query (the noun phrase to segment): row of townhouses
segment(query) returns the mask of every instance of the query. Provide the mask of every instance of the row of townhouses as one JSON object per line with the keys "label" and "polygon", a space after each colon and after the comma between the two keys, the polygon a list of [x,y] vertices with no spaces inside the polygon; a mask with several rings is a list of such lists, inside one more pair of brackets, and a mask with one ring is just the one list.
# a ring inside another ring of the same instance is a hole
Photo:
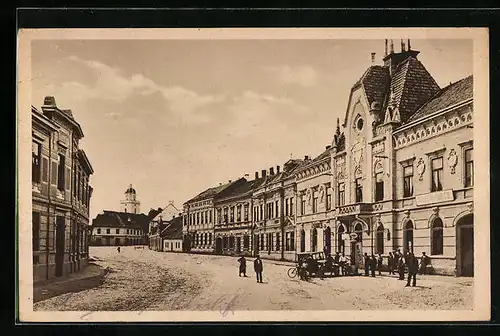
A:
{"label": "row of townhouses", "polygon": [[467,77],[441,88],[417,57],[419,53],[402,44],[400,52],[394,52],[392,40],[389,51],[387,42],[383,65],[372,64],[352,87],[345,116],[332,136],[332,142],[317,156],[290,160],[284,164],[257,172],[253,179],[241,178],[205,190],[183,204],[182,251],[258,255],[264,258],[294,260],[296,253],[311,251],[343,252],[358,264],[362,262],[362,253],[380,253],[384,256],[396,249],[416,253],[427,252],[436,273],[472,277],[474,264],[473,217],[473,192],[474,176],[473,153],[473,76]]}
{"label": "row of townhouses", "polygon": [[34,283],[75,272],[87,265],[89,256],[88,244],[90,235],[89,218],[89,207],[93,189],[89,183],[89,178],[94,172],[89,160],[83,150],[79,146],[79,142],[83,137],[82,128],[74,118],[71,110],[62,110],[57,107],[54,97],[45,97],[41,111],[33,106],[31,107],[32,127],[32,235],[33,279]]}

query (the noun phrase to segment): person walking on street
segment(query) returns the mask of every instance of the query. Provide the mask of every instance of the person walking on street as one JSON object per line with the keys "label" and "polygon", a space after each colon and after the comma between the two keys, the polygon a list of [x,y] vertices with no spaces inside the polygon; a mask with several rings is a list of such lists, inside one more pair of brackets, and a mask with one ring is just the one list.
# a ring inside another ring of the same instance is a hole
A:
{"label": "person walking on street", "polygon": [[377,265],[377,259],[373,253],[370,257],[370,266],[371,276],[374,277],[375,277],[375,272]]}
{"label": "person walking on street", "polygon": [[263,265],[262,260],[261,260],[259,255],[258,254],[256,258],[254,261],[254,270],[256,274],[257,281],[258,283],[262,283],[262,279]]}
{"label": "person walking on street", "polygon": [[242,273],[243,273],[243,276],[246,277],[246,260],[244,256],[244,255],[238,259],[239,265],[239,274],[240,278]]}
{"label": "person walking on street", "polygon": [[392,253],[393,252],[389,252],[388,261],[388,265],[389,273],[390,275],[394,274],[394,257]]}
{"label": "person walking on street", "polygon": [[408,278],[407,282],[406,287],[410,286],[411,279],[412,280],[412,286],[415,287],[416,285],[416,275],[418,271],[418,260],[411,251],[410,253],[409,251],[407,258],[408,274]]}
{"label": "person walking on street", "polygon": [[405,265],[405,261],[402,255],[400,255],[398,260],[397,263],[398,270],[399,276],[399,280],[404,280]]}
{"label": "person walking on street", "polygon": [[364,270],[365,276],[369,276],[370,259],[370,257],[366,254],[368,253],[364,253]]}
{"label": "person walking on street", "polygon": [[117,249],[118,253],[120,253],[120,246],[118,246]]}
{"label": "person walking on street", "polygon": [[426,270],[428,265],[430,264],[430,259],[426,254],[426,252],[422,252],[422,255],[420,265],[420,272],[419,272],[421,275],[425,275],[427,270]]}
{"label": "person walking on street", "polygon": [[382,275],[381,271],[383,263],[383,258],[381,254],[379,253],[378,252],[377,263],[378,275]]}
{"label": "person walking on street", "polygon": [[341,272],[341,276],[342,275],[344,276],[346,273],[346,268],[347,260],[344,253],[343,252],[339,259],[339,268]]}

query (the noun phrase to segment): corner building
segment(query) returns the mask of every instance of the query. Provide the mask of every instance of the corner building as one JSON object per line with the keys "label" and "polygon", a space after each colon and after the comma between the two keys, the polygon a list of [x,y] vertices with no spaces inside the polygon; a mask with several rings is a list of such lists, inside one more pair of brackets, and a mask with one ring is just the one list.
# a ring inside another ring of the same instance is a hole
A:
{"label": "corner building", "polygon": [[[418,256],[425,251],[431,258],[432,269],[435,273],[462,276],[473,276],[474,255],[473,226],[473,193],[474,175],[473,152],[473,76],[466,77],[441,89],[418,58],[419,52],[401,43],[401,52],[394,52],[392,43],[388,53],[386,39],[386,54],[383,60],[385,65],[371,65],[352,88],[342,128],[338,126],[331,149],[331,183],[334,208],[331,214],[313,220],[319,223],[325,221],[331,233],[330,239],[324,240],[332,251],[346,252],[361,266],[363,253],[381,253],[385,257],[393,250],[411,251]],[[307,200],[316,198],[314,188],[307,196]],[[302,187],[298,184],[299,193]]]}
{"label": "corner building", "polygon": [[89,183],[90,176],[94,173],[93,169],[85,153],[79,146],[79,142],[83,137],[82,128],[74,118],[71,110],[64,110],[57,107],[54,97],[48,96],[44,100],[41,110],[31,106],[32,120],[32,231],[33,279],[35,283],[77,272],[88,264],[89,252],[88,248],[90,235],[89,216],[90,201],[93,190]]}

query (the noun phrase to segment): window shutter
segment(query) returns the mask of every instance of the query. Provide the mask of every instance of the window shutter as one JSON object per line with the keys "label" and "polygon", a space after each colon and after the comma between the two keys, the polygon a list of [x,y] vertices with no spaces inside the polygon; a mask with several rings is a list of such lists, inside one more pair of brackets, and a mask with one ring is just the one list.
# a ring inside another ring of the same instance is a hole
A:
{"label": "window shutter", "polygon": [[48,182],[48,159],[44,157],[43,156],[42,163],[42,179],[44,182]]}
{"label": "window shutter", "polygon": [[70,189],[70,182],[71,178],[70,169],[68,168],[66,168],[65,181],[65,189],[68,190]]}
{"label": "window shutter", "polygon": [[57,162],[53,161],[52,160],[51,179],[51,184],[56,185],[57,185],[58,166]]}

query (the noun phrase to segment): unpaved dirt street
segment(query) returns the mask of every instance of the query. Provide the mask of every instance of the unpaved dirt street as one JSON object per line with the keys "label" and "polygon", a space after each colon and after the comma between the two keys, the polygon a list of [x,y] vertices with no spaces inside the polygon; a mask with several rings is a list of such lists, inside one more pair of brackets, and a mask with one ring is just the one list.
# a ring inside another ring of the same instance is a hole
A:
{"label": "unpaved dirt street", "polygon": [[352,310],[431,309],[442,310],[455,309],[459,310],[472,309],[473,301],[473,279],[437,276],[417,276],[417,287],[404,287],[406,281],[398,281],[395,276],[382,275],[375,278],[361,276],[314,279],[308,282],[291,279],[286,275],[289,266],[264,259],[263,284],[257,283],[253,271],[253,259],[247,258],[247,278],[238,277],[238,258],[207,255],[179,254],[152,251],[146,248],[142,250],[124,246],[119,254],[114,247],[91,247],[90,254],[98,264],[112,269],[101,286],[76,293],[68,293],[39,302],[34,305],[34,310],[111,311],[125,311],[206,310],[219,311],[224,314],[239,310]]}

